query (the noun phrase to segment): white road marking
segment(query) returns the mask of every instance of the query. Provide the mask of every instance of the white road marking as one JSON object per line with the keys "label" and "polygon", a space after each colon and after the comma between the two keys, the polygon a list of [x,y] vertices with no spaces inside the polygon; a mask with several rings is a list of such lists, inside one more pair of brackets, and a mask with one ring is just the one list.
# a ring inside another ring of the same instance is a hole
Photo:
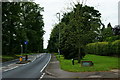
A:
{"label": "white road marking", "polygon": [[36,59],[35,57],[34,60],[32,61],[33,63]]}
{"label": "white road marking", "polygon": [[7,66],[13,66],[11,65],[16,64],[14,63]]}
{"label": "white road marking", "polygon": [[[30,62],[34,62],[38,57],[38,54],[34,59],[34,60]],[[39,58],[41,55],[40,53]]]}
{"label": "white road marking", "polygon": [[42,76],[41,76],[39,80],[43,78],[45,74],[44,72]]}
{"label": "white road marking", "polygon": [[[25,64],[21,64],[18,66],[16,66],[12,68],[4,70],[4,71],[8,71],[16,68],[22,65],[24,66],[30,63],[30,62]],[[11,66],[10,64],[9,66]]]}
{"label": "white road marking", "polygon": [[93,78],[99,78],[103,76],[98,75],[92,75],[88,77]]}
{"label": "white road marking", "polygon": [[[40,72],[42,72],[46,67],[50,61],[51,59],[51,54],[50,57],[46,65],[44,66]],[[45,73],[42,74],[44,75],[41,75],[40,79],[38,80],[40,80],[44,77]]]}
{"label": "white road marking", "polygon": [[26,65],[30,63],[31,62],[27,62],[29,63],[23,64],[21,65]]}
{"label": "white road marking", "polygon": [[8,71],[16,68],[19,66],[15,66],[17,67],[14,67],[10,69],[9,69],[3,71]]}
{"label": "white road marking", "polygon": [[51,59],[51,54],[50,57],[47,63],[42,69],[40,72],[42,72],[46,67],[50,61]]}
{"label": "white road marking", "polygon": [[[42,72],[46,67],[50,61],[51,59],[51,54],[50,57],[47,63],[42,69],[40,72]],[[4,70],[4,72],[14,69],[20,66],[16,66],[10,69]],[[44,75],[41,75],[40,79],[42,79],[44,77],[45,73],[42,74]],[[36,60],[36,58],[32,61],[32,62]],[[22,64],[25,65],[30,64],[28,63],[26,64]],[[45,54],[40,55],[39,57],[43,55]],[[8,65],[11,66],[13,64]]]}

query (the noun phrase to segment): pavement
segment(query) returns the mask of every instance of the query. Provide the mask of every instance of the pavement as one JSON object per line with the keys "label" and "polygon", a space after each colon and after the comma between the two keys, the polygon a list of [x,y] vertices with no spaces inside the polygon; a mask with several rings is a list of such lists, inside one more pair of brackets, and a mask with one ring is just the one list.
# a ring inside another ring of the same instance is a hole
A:
{"label": "pavement", "polygon": [[108,79],[107,78],[110,80],[111,79],[112,80],[116,79],[114,80],[120,80],[120,74],[117,73],[120,73],[120,70],[115,69],[110,71],[98,72],[68,72],[60,69],[60,65],[58,60],[56,59],[55,55],[52,54],[52,57],[50,62],[48,66],[46,67],[45,72],[46,73],[44,77],[43,76],[43,80],[46,79],[52,78],[57,79],[61,78],[70,79],[68,80],[72,79],[73,80],[73,79],[84,78],[90,78],[91,79],[96,78],[100,78],[100,79],[104,78]]}

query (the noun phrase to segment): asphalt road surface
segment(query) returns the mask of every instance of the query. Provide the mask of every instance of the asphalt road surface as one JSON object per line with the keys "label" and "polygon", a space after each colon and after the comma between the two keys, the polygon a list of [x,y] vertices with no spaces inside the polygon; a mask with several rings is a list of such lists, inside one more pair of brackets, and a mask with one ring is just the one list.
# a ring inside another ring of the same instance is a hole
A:
{"label": "asphalt road surface", "polygon": [[51,57],[51,55],[46,53],[44,54],[38,58],[34,61],[26,65],[24,65],[14,69],[8,71],[2,72],[2,77],[3,79],[1,80],[36,80],[40,79],[41,76],[43,76],[43,72],[42,72],[49,61]]}
{"label": "asphalt road surface", "polygon": [[[4,62],[1,64],[3,67],[13,63],[15,63],[19,61],[19,59],[15,59],[15,60]],[[31,56],[35,56],[39,54],[34,54]],[[25,60],[25,57],[23,57],[23,60]]]}

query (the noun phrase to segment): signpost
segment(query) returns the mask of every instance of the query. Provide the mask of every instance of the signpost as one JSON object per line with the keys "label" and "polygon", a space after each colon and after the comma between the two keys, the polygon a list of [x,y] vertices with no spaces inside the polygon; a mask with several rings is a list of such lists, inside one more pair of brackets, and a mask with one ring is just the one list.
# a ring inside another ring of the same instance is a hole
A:
{"label": "signpost", "polygon": [[[25,41],[24,44],[26,45],[25,50],[26,54],[27,52],[27,47],[28,41]],[[25,56],[25,61],[29,60],[28,59],[28,55]]]}
{"label": "signpost", "polygon": [[27,45],[28,43],[28,41],[26,41],[23,43]]}
{"label": "signpost", "polygon": [[25,51],[27,54],[27,47],[28,41],[25,41],[24,44],[26,45],[25,47]]}

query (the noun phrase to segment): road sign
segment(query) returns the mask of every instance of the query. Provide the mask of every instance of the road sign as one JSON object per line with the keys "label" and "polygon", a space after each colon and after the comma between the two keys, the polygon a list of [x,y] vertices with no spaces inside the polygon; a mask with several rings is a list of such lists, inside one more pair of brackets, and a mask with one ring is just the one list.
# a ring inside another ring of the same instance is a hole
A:
{"label": "road sign", "polygon": [[28,41],[25,41],[24,44],[28,44]]}

